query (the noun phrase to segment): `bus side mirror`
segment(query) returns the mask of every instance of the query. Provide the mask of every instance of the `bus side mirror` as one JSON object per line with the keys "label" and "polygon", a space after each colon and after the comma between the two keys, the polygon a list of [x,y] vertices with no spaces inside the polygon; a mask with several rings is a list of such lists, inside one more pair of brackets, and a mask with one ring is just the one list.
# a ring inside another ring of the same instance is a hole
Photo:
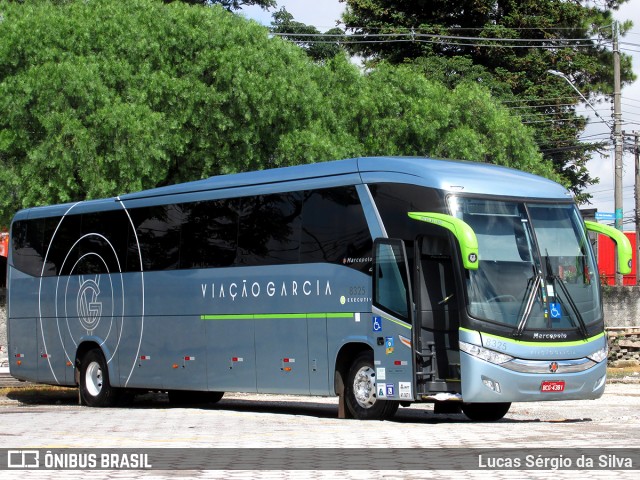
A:
{"label": "bus side mirror", "polygon": [[585,223],[587,230],[596,232],[604,235],[612,239],[615,243],[617,247],[617,271],[621,274],[629,274],[632,269],[632,247],[628,238],[621,231],[609,226],[590,221],[585,221]]}
{"label": "bus side mirror", "polygon": [[479,266],[479,260],[478,243],[476,235],[472,228],[462,220],[446,214],[427,212],[409,212],[408,215],[412,219],[429,223],[445,228],[453,234],[459,245],[462,257],[464,268],[470,270],[477,270]]}

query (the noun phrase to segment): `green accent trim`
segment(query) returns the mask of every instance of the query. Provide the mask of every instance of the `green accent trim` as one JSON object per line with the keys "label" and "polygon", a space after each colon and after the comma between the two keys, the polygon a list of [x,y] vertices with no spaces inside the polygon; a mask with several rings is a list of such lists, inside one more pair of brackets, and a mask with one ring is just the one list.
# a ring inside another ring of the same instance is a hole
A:
{"label": "green accent trim", "polygon": [[399,321],[395,319],[382,315],[381,315],[383,319],[384,319],[391,322],[410,330],[412,329],[412,326],[404,322]]}
{"label": "green accent trim", "polygon": [[612,227],[595,222],[589,221],[585,221],[585,224],[588,230],[602,234],[612,239],[616,243],[617,249],[617,260],[618,272],[622,274],[629,274],[632,269],[632,247],[629,240],[623,232]]}
{"label": "green accent trim", "polygon": [[296,319],[319,318],[353,318],[354,314],[353,312],[336,313],[337,312],[328,312],[326,313],[309,313],[279,314],[236,314],[206,315],[208,314],[201,315],[201,320],[256,320],[279,319]]}
{"label": "green accent trim", "polygon": [[201,320],[240,320],[253,319],[253,315],[201,315]]}
{"label": "green accent trim", "polygon": [[605,336],[604,332],[583,340],[569,341],[547,342],[522,341],[478,331],[467,329],[459,326],[459,331],[465,331],[471,333],[479,333],[485,336],[518,345],[527,346],[559,347],[580,346],[597,340]]}
{"label": "green accent trim", "polygon": [[460,247],[464,268],[471,270],[477,270],[479,259],[478,243],[476,235],[472,228],[464,221],[452,216],[446,214],[427,212],[408,212],[408,216],[412,219],[438,225],[451,231],[458,241]]}

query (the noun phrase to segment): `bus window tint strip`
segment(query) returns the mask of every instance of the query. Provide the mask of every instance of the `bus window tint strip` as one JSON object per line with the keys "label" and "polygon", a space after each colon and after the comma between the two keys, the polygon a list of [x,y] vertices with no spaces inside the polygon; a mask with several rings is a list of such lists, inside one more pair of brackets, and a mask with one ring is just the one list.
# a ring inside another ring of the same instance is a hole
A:
{"label": "bus window tint strip", "polygon": [[[371,261],[372,240],[356,190],[353,186],[316,190],[135,208],[129,210],[131,221],[124,210],[118,210],[14,222],[13,229],[14,267],[32,276],[105,273],[109,271],[148,271],[326,262],[340,264],[369,273]],[[85,252],[95,252],[97,248],[106,254],[86,256]],[[138,244],[141,254],[142,266],[139,261]]]}

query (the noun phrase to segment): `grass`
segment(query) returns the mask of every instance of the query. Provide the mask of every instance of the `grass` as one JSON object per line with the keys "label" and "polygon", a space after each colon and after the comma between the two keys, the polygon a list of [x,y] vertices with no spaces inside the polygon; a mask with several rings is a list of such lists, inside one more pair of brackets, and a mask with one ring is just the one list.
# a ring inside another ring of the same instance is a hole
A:
{"label": "grass", "polygon": [[617,379],[627,377],[636,377],[640,378],[640,366],[633,366],[635,367],[608,368],[607,371],[608,378]]}
{"label": "grass", "polygon": [[12,400],[16,400],[26,404],[49,404],[53,403],[68,404],[73,404],[78,402],[78,392],[77,388],[62,387],[58,386],[40,385],[29,384],[25,386],[0,388],[0,397],[5,397]]}

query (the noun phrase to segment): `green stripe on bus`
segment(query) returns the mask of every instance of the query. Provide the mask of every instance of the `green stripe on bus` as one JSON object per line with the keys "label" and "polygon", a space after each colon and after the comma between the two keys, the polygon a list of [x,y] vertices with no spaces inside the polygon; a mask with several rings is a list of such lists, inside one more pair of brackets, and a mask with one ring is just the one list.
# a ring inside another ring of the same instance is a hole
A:
{"label": "green stripe on bus", "polygon": [[241,314],[201,315],[201,320],[252,320],[281,319],[295,319],[318,318],[353,318],[354,313],[350,312],[341,313],[331,312],[326,313],[316,313],[272,314]]}
{"label": "green stripe on bus", "polygon": [[405,328],[411,330],[411,325],[405,323],[391,318],[384,317],[385,319]]}
{"label": "green stripe on bus", "polygon": [[479,333],[485,336],[518,345],[529,346],[559,347],[580,346],[604,337],[605,333],[603,332],[592,337],[583,340],[569,341],[545,342],[525,341],[517,340],[509,338],[472,330],[461,327],[458,330],[473,333]]}

